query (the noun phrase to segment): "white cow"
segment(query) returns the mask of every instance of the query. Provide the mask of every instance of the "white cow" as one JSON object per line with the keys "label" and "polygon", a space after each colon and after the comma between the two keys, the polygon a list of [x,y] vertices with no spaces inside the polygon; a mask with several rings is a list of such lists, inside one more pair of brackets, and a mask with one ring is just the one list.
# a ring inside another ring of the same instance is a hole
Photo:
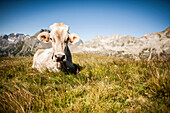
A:
{"label": "white cow", "polygon": [[52,48],[48,49],[39,49],[35,54],[33,59],[33,63],[32,68],[36,68],[37,69],[41,72],[45,71],[47,68],[51,73],[51,71],[55,72],[62,71],[66,71],[72,73],[77,73],[78,69],[77,66],[72,63],[72,58],[68,45],[69,42],[78,42],[80,39],[78,35],[74,33],[69,34],[69,26],[68,26],[63,23],[59,24],[60,23],[55,23],[49,27],[51,31],[50,33],[46,31],[43,32],[38,35],[38,40],[42,41],[47,42],[51,41],[52,45]]}

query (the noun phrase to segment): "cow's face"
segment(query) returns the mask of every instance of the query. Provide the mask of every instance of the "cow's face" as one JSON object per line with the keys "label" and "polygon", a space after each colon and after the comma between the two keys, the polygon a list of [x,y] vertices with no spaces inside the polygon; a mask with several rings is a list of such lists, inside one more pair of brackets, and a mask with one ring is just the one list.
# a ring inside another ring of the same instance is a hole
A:
{"label": "cow's face", "polygon": [[53,61],[61,62],[66,60],[66,54],[67,50],[66,52],[68,46],[68,42],[75,42],[79,41],[79,36],[74,33],[70,34],[69,33],[69,27],[66,25],[62,23],[61,24],[55,23],[54,24],[50,26],[51,33],[50,31],[50,33],[46,32],[43,32],[38,35],[38,39],[42,41],[48,42],[51,41],[52,43],[53,52],[53,56],[52,57]]}

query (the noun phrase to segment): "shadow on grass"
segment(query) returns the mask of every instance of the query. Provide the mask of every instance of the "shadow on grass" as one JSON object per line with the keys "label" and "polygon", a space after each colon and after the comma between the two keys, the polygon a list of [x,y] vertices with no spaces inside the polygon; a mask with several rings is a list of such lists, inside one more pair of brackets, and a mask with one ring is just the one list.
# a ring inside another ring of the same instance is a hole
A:
{"label": "shadow on grass", "polygon": [[62,66],[61,71],[65,73],[66,74],[74,74],[78,75],[79,73],[83,68],[83,67],[78,64],[72,64],[75,66],[72,68],[68,68],[65,63],[62,63]]}

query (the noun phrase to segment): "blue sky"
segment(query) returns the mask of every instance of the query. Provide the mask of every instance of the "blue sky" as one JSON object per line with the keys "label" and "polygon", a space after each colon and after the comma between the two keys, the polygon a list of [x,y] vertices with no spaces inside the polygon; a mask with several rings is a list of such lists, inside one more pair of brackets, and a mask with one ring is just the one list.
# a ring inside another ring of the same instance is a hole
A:
{"label": "blue sky", "polygon": [[0,0],[0,35],[12,33],[22,33],[26,34],[33,35],[41,29],[49,29],[49,26],[54,23],[60,23],[62,22],[70,26],[70,33],[74,32],[74,33],[78,34],[83,41],[86,41],[91,39],[98,35],[109,36],[113,34],[130,35],[137,37],[142,36],[147,33],[151,33],[161,31],[165,29],[170,26],[170,1],[162,0],[78,0],[72,0],[67,1],[63,0],[19,0],[6,0],[4,1]]}

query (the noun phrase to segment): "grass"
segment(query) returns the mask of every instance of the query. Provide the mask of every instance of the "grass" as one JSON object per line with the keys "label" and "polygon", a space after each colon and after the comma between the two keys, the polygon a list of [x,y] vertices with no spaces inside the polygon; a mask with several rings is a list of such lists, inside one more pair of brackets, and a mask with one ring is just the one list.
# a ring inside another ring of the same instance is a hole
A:
{"label": "grass", "polygon": [[6,113],[17,112],[21,113],[28,112],[40,112],[38,113],[47,112],[80,112],[78,113],[87,112],[109,112],[107,113],[114,112],[166,112],[170,111],[170,101],[169,97],[170,93],[170,72],[169,74],[170,66],[170,61],[136,61],[128,59],[123,59],[111,57],[92,54],[73,54],[73,62],[83,67],[79,75],[70,74],[68,75],[62,72],[57,73],[49,72],[40,73],[36,70],[31,68],[32,62],[32,57],[18,58],[0,58],[0,112],[8,112]]}

